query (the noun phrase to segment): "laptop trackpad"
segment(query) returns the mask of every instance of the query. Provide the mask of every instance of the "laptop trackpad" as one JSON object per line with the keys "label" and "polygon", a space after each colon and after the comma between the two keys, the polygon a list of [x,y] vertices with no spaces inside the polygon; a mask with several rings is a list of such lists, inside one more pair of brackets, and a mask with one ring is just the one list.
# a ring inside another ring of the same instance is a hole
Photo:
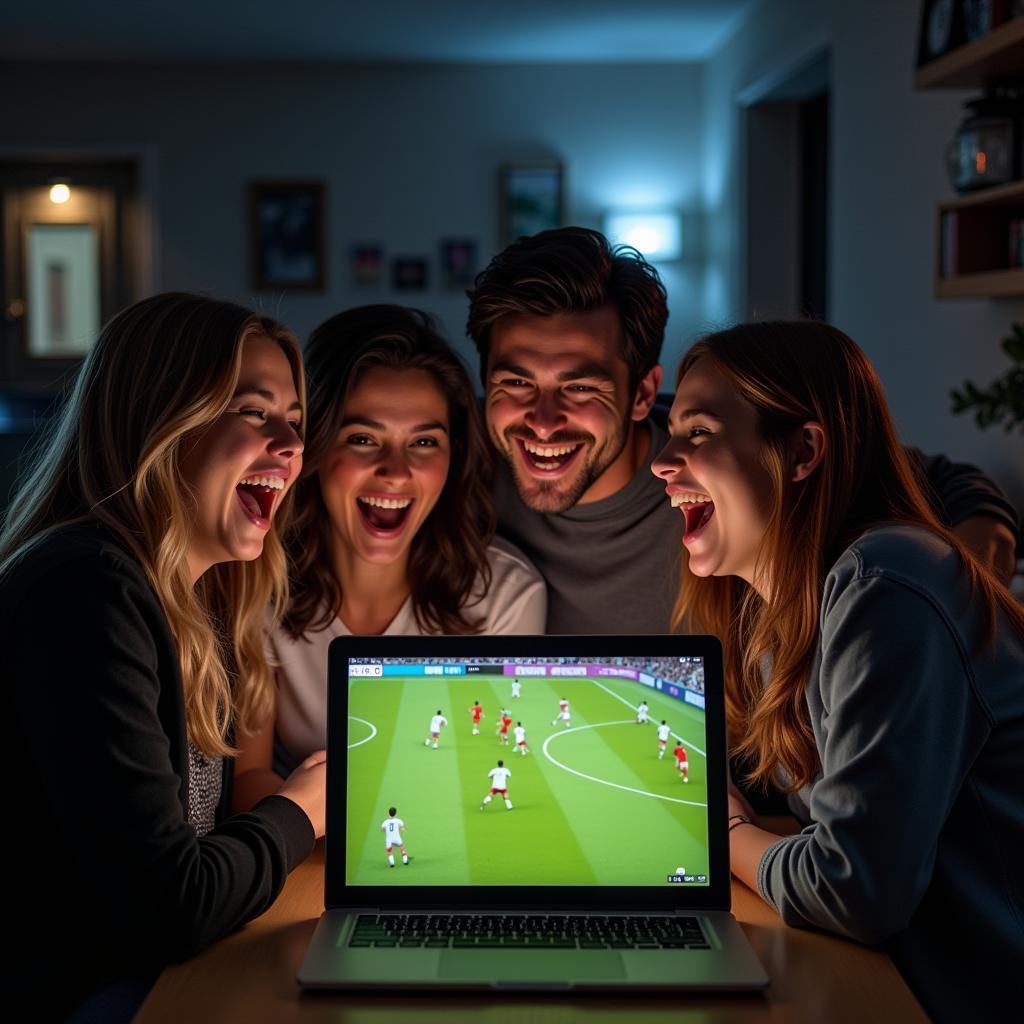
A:
{"label": "laptop trackpad", "polygon": [[497,984],[504,981],[519,982],[526,980],[596,982],[602,979],[620,979],[626,976],[621,954],[611,950],[561,951],[517,950],[449,950],[441,954],[437,977],[446,980],[464,979],[479,982],[483,977]]}

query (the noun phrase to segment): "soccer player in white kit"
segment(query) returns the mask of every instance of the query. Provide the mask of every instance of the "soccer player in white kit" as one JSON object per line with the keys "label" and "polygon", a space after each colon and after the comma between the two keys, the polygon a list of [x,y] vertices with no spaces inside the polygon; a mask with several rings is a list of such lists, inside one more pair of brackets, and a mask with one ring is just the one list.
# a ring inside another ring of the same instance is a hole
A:
{"label": "soccer player in white kit", "polygon": [[403,820],[396,817],[397,810],[392,805],[388,812],[388,818],[381,824],[380,829],[385,835],[386,852],[390,868],[395,866],[393,848],[398,845],[402,858],[403,865],[408,865],[409,859],[405,845],[401,835],[405,828]]}
{"label": "soccer player in white kit", "polygon": [[642,700],[637,708],[637,724],[647,724],[649,708],[646,701]]}
{"label": "soccer player in white kit", "polygon": [[499,794],[503,799],[507,809],[512,809],[512,805],[508,796],[507,781],[511,774],[511,770],[505,767],[503,760],[498,760],[497,767],[488,771],[488,776],[491,781],[490,793],[486,795],[481,804],[480,809],[484,810],[486,806],[492,799],[494,795]]}
{"label": "soccer player in white kit", "polygon": [[560,720],[564,722],[566,728],[570,727],[571,723],[571,715],[568,700],[563,697],[559,703],[559,712],[556,718],[551,724],[554,725]]}
{"label": "soccer player in white kit", "polygon": [[438,750],[438,740],[441,730],[447,723],[447,719],[443,716],[442,712],[439,708],[437,712],[432,718],[430,724],[430,735],[424,741],[424,745],[427,746],[433,742],[433,748]]}
{"label": "soccer player in white kit", "polygon": [[659,746],[659,759],[663,758],[668,740],[672,731],[663,719],[657,730]]}
{"label": "soccer player in white kit", "polygon": [[512,698],[519,698],[521,695],[521,684],[518,679],[514,679],[512,683]]}
{"label": "soccer player in white kit", "polygon": [[516,743],[516,749],[524,756],[530,751],[525,739],[526,731],[521,722],[517,722],[515,729],[513,730]]}

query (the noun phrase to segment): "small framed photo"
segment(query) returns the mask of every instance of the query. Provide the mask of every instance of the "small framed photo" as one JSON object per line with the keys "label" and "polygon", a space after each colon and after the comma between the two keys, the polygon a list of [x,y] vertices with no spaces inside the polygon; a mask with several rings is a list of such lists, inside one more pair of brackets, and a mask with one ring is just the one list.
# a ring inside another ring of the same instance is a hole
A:
{"label": "small framed photo", "polygon": [[250,258],[253,289],[258,291],[271,289],[324,290],[326,277],[325,234],[325,184],[321,181],[290,181],[286,182],[255,182],[250,187]]}
{"label": "small framed photo", "polygon": [[472,286],[477,268],[477,240],[463,238],[442,240],[439,247],[439,273],[441,287],[447,290],[462,290]]}
{"label": "small framed photo", "polygon": [[351,246],[351,258],[352,283],[360,287],[380,285],[382,279],[383,259],[383,251],[381,246],[376,244],[362,243]]}
{"label": "small framed photo", "polygon": [[395,290],[424,290],[427,286],[427,259],[420,257],[398,257],[392,261],[392,285]]}
{"label": "small framed photo", "polygon": [[557,161],[524,164],[505,164],[499,170],[500,226],[502,245],[506,246],[520,237],[532,235],[542,231],[562,226],[564,217],[564,178],[563,165]]}

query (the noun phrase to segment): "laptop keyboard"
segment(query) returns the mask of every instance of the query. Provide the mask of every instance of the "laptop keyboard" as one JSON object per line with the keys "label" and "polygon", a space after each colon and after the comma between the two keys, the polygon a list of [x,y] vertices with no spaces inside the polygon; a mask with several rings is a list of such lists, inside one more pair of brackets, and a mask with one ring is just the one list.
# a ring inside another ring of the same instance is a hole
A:
{"label": "laptop keyboard", "polygon": [[348,945],[353,947],[451,948],[667,949],[710,949],[697,918],[670,916],[464,915],[428,915],[360,914]]}

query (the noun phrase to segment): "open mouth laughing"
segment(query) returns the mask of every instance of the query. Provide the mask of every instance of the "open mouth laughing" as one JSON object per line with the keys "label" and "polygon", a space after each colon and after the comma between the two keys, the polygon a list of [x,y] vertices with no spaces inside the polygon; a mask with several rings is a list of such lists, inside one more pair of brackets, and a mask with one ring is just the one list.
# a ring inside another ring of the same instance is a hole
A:
{"label": "open mouth laughing", "polygon": [[688,544],[699,537],[713,517],[715,509],[714,503],[708,495],[693,491],[680,490],[669,493],[672,508],[680,508],[685,518],[685,528],[683,543]]}
{"label": "open mouth laughing", "polygon": [[404,528],[415,500],[406,495],[378,495],[366,494],[357,496],[356,504],[362,524],[373,535],[380,538],[388,538],[398,536]]}
{"label": "open mouth laughing", "polygon": [[243,508],[250,521],[262,529],[269,529],[272,511],[277,497],[284,489],[286,480],[280,475],[251,475],[240,481],[236,488],[236,493]]}
{"label": "open mouth laughing", "polygon": [[514,441],[520,451],[523,461],[532,472],[539,476],[553,476],[558,475],[577,460],[577,456],[585,449],[585,441],[564,441],[560,443],[543,444],[515,436]]}

